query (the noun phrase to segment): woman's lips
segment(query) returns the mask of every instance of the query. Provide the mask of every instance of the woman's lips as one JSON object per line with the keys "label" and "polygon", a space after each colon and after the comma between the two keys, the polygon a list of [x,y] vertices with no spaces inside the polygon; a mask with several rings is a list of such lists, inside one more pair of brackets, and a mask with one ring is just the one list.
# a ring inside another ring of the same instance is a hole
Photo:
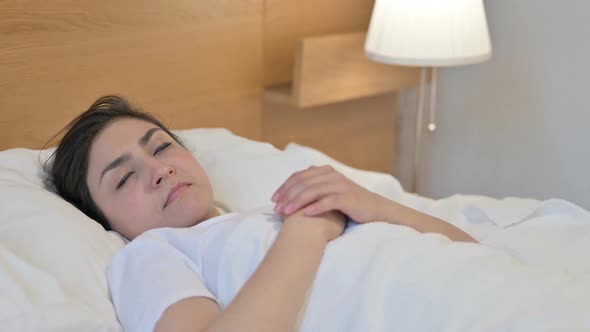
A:
{"label": "woman's lips", "polygon": [[175,186],[171,189],[169,193],[166,201],[163,208],[165,208],[169,205],[173,203],[177,198],[181,196],[190,185],[190,184],[186,183],[182,183]]}

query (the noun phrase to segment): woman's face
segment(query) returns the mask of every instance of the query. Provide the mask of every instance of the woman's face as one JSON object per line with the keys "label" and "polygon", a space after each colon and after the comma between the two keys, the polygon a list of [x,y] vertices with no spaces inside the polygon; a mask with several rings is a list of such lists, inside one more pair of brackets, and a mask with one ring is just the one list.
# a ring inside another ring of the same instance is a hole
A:
{"label": "woman's face", "polygon": [[213,202],[212,188],[206,173],[191,153],[180,145],[164,131],[152,123],[132,118],[114,120],[95,138],[91,146],[88,169],[87,182],[91,196],[110,223],[113,229],[130,240],[147,230],[160,227],[189,227],[217,215]]}

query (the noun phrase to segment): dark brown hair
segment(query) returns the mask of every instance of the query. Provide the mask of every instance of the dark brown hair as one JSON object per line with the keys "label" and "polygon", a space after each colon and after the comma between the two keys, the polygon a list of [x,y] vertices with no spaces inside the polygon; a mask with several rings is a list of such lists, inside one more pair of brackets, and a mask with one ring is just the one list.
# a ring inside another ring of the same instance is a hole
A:
{"label": "dark brown hair", "polygon": [[56,136],[65,131],[66,132],[54,152],[44,165],[48,177],[46,182],[48,186],[52,186],[60,196],[100,224],[107,230],[111,230],[111,225],[102,212],[95,203],[90,194],[86,179],[88,168],[90,149],[94,139],[100,132],[116,119],[127,118],[133,118],[149,122],[154,124],[163,130],[180,144],[180,140],[175,135],[153,116],[133,106],[123,97],[116,95],[107,95],[96,100],[86,111],[79,115],[60,131]]}

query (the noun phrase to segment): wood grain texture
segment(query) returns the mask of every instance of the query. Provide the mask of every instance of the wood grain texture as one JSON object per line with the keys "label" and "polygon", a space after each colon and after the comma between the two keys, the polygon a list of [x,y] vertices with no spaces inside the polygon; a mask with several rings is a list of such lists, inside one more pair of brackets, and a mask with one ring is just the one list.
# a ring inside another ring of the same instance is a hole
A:
{"label": "wood grain texture", "polygon": [[265,98],[263,105],[263,131],[262,138],[280,148],[284,148],[290,141],[318,149],[338,160],[354,167],[390,173],[394,171],[396,143],[396,132],[397,94],[386,94],[377,97],[358,99],[343,103],[314,107],[301,112],[284,103]]}
{"label": "wood grain texture", "polygon": [[0,150],[13,147],[38,148],[77,114],[83,111],[99,96],[110,93],[121,93],[146,110],[156,114],[174,129],[223,126],[243,136],[258,139],[261,134],[261,108],[262,34],[261,29],[263,0],[233,1],[181,1],[171,2],[162,0],[94,1],[25,1],[10,0],[0,2]]}
{"label": "wood grain texture", "polygon": [[[267,78],[272,82],[291,80],[295,47],[298,39],[307,36],[364,30],[368,22],[373,0],[321,0],[317,1],[271,0],[255,0],[232,1],[226,0],[198,1],[128,0],[82,1],[5,0],[0,3],[0,150],[15,147],[39,148],[54,134],[76,115],[83,111],[99,96],[110,93],[123,94],[145,110],[155,114],[172,128],[213,127],[226,127],[238,134],[255,139],[267,139],[281,147],[291,140],[319,148],[338,159],[357,167],[391,172],[393,167],[395,132],[395,96],[387,95],[320,107],[311,108],[309,112],[296,112],[290,107],[269,102],[262,106],[262,86]],[[265,33],[263,50],[263,28],[268,28]]]}
{"label": "wood grain texture", "polygon": [[365,56],[364,49],[365,33],[344,34],[305,38],[300,41],[295,62],[295,71],[293,85],[295,104],[300,107],[307,107],[343,101],[361,97],[366,97],[391,92],[396,92],[403,88],[417,85],[419,80],[419,68],[395,66],[378,63],[370,60]]}
{"label": "wood grain texture", "polygon": [[367,30],[373,6],[374,0],[265,0],[264,29],[264,67],[263,82],[266,87],[288,82],[292,80],[294,61],[294,56],[298,41],[304,37],[316,36],[328,34],[354,32]]}
{"label": "wood grain texture", "polygon": [[419,80],[419,68],[388,65],[375,62],[370,60],[365,56],[364,49],[365,33],[338,34],[316,37],[303,38],[300,42],[295,54],[295,63],[293,77],[293,83],[289,85],[282,84],[265,90],[267,97],[274,100],[289,103],[301,109],[360,98],[398,91],[405,88],[417,85]]}

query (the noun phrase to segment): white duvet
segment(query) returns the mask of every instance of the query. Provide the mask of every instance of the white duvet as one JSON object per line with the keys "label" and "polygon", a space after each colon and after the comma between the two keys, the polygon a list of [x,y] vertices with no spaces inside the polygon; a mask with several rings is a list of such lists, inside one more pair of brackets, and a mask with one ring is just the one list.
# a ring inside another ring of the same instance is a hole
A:
{"label": "white duvet", "polygon": [[[311,317],[307,317],[302,327],[304,331],[561,331],[590,331],[590,279],[587,274],[588,262],[583,269],[574,265],[581,262],[568,261],[566,254],[560,266],[550,267],[520,260],[500,250],[488,246],[453,242],[439,235],[429,234],[421,235],[409,228],[389,226],[380,222],[354,228],[331,246],[325,257],[326,264],[321,267],[307,311]],[[588,248],[588,226],[586,226],[586,251]],[[515,245],[516,251],[523,246]]]}
{"label": "white duvet", "polygon": [[[455,196],[442,200],[433,200],[405,193],[393,177],[346,168],[317,151],[294,145],[281,152],[266,144],[247,141],[224,130],[192,130],[184,133],[187,142],[195,145],[194,152],[211,172],[215,189],[225,197],[237,186],[247,188],[264,188],[258,192],[249,191],[249,197],[232,196],[225,202],[233,211],[269,199],[272,192],[291,172],[311,164],[330,164],[356,181],[390,198],[451,222],[481,240],[482,246],[449,243],[441,236],[416,234],[405,228],[373,233],[377,236],[392,236],[370,255],[366,252],[377,243],[368,230],[384,227],[376,223],[346,234],[368,242],[364,249],[344,254],[347,241],[334,242],[331,261],[347,259],[360,265],[349,274],[333,276],[328,265],[323,266],[317,279],[328,285],[323,296],[314,309],[307,307],[308,312],[323,313],[323,324],[328,328],[347,326],[348,330],[364,331],[361,327],[387,326],[391,330],[458,330],[462,327],[469,331],[493,330],[536,331],[553,329],[561,331],[588,330],[590,263],[590,213],[572,204],[561,200],[540,201],[517,199],[498,200],[476,196]],[[104,270],[112,254],[124,243],[110,235],[69,205],[42,187],[38,162],[38,151],[22,150],[0,151],[0,331],[119,331],[120,327],[110,302]],[[362,274],[356,274],[368,260],[376,263]],[[386,292],[379,292],[385,281],[395,284]],[[353,286],[337,291],[336,286],[343,281]],[[274,171],[268,183],[268,170],[263,165],[271,165]],[[337,314],[339,310],[348,310],[346,315]],[[250,151],[240,155],[235,151]]]}
{"label": "white duvet", "polygon": [[[299,321],[299,332],[406,331],[557,331],[590,329],[590,280],[585,275],[558,268],[548,269],[527,264],[501,250],[474,243],[453,242],[439,234],[421,234],[410,228],[379,222],[359,225],[350,221],[343,235],[328,245]],[[149,329],[170,298],[179,299],[178,291],[190,297],[195,293],[194,286],[183,287],[182,281],[172,290],[169,286],[198,274],[194,281],[201,280],[222,308],[227,307],[261,262],[280,230],[282,221],[269,207],[244,213],[221,216],[190,228],[153,230],[139,237],[117,255],[109,269],[109,280],[114,291],[113,299],[123,324],[134,332]],[[166,270],[158,277],[162,286],[154,285],[151,279],[159,274],[144,262],[168,262],[156,267]],[[142,304],[137,298],[150,298],[152,303]],[[184,254],[172,257],[174,251]],[[169,248],[156,251],[152,248]],[[189,272],[186,266],[193,266]]]}

